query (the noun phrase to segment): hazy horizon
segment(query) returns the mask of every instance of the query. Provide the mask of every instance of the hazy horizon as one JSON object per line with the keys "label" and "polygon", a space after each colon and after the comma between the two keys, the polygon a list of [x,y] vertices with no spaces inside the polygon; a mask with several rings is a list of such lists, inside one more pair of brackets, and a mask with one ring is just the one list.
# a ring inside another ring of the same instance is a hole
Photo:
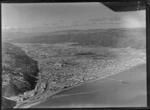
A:
{"label": "hazy horizon", "polygon": [[[2,81],[2,108],[41,108],[74,107],[76,108],[80,106],[83,107],[145,107],[147,102],[146,81],[146,17],[145,10],[138,10],[140,5],[140,1],[136,3],[132,4],[136,6],[132,9],[137,9],[137,11],[117,12],[113,11],[99,2],[85,3],[2,3]],[[117,11],[121,6],[121,11],[123,11],[121,5],[117,3]],[[124,6],[132,8],[132,5],[128,4]],[[15,101],[15,105],[12,101],[11,100]]]}
{"label": "hazy horizon", "polygon": [[65,30],[92,29],[97,29],[118,28],[136,28],[145,27],[145,10],[141,11],[121,12],[115,12],[106,7],[102,4],[100,3],[95,2],[91,3],[41,3],[30,3],[23,4],[19,3],[15,4],[7,4],[3,3],[2,6],[2,29],[5,30],[17,30],[29,32],[46,32],[53,31]]}

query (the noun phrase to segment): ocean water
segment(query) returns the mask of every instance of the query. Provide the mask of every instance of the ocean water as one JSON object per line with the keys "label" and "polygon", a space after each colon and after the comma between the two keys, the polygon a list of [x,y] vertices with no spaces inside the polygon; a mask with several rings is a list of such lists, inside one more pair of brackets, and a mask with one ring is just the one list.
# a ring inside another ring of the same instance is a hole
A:
{"label": "ocean water", "polygon": [[71,89],[58,93],[58,94],[48,98],[45,102],[39,104],[31,107],[34,108],[51,108],[66,107],[64,108],[71,107],[81,107],[79,108],[86,107],[146,107],[147,103],[147,96],[146,73],[146,64],[144,64],[132,68],[130,69],[115,75],[107,77],[107,78],[95,81],[91,83],[87,83]]}
{"label": "ocean water", "polygon": [[1,107],[2,109],[13,108],[16,104],[16,102],[11,100],[5,99],[7,98],[2,97],[1,102],[2,100]]}

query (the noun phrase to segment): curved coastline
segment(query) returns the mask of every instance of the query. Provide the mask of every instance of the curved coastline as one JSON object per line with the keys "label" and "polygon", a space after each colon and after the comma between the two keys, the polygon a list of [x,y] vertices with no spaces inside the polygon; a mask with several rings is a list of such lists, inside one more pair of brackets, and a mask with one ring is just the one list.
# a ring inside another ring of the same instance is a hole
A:
{"label": "curved coastline", "polygon": [[[40,81],[44,81],[44,82],[47,86],[45,91],[45,89],[44,87],[44,91],[41,92],[39,87],[39,89],[38,94],[37,94],[29,99],[22,102],[15,107],[16,108],[28,108],[32,106],[40,103],[46,100],[47,100],[47,98],[55,95],[62,92],[81,85],[92,82],[102,79],[106,78],[106,77],[114,75],[130,69],[134,67],[142,64],[145,63],[145,54],[143,53],[139,54],[136,52],[141,52],[141,50],[135,50],[134,52],[133,48],[131,51],[130,49],[126,51],[130,54],[126,57],[124,56],[124,52],[121,58],[120,56],[118,59],[110,60],[110,64],[112,64],[113,65],[108,65],[106,68],[103,68],[101,69],[105,71],[96,70],[96,73],[98,73],[98,75],[93,77],[92,79],[88,78],[88,77],[82,80],[84,81],[82,82],[81,83],[82,79],[79,79],[77,82],[77,83],[70,84],[70,86],[66,88],[64,88],[65,85],[60,86],[58,82],[58,84],[57,86],[57,82],[56,84],[56,88],[58,86],[58,88],[57,89],[53,91],[49,90],[50,85],[51,81],[46,76],[46,80],[42,80],[42,75],[45,75],[44,71],[43,73],[40,73],[39,71],[39,80],[38,84],[41,85],[40,83],[44,83]],[[120,50],[115,50],[113,51],[117,52]],[[47,76],[49,74],[50,74],[48,70]],[[100,67],[102,65],[96,65]],[[91,70],[89,73],[93,73]],[[36,48],[34,49],[33,47],[33,50],[36,50]],[[39,60],[38,58],[35,60]],[[107,64],[107,63],[109,64],[109,62],[105,63]],[[41,65],[43,65],[42,62]],[[120,51],[122,52],[121,49]],[[119,55],[122,53],[118,54]],[[45,61],[44,59],[43,62]],[[131,53],[131,57],[130,55]],[[48,52],[49,54],[49,51]],[[55,88],[55,85],[54,86]]]}
{"label": "curved coastline", "polygon": [[[19,105],[14,107],[15,108],[29,108],[43,102],[46,100],[48,100],[46,99],[48,98],[56,95],[56,94],[60,93],[64,91],[66,91],[73,88],[80,86],[84,84],[90,83],[98,80],[105,79],[107,77],[115,75],[123,72],[133,68],[140,65],[143,65],[145,63],[141,64],[138,64],[128,68],[117,73],[112,74],[108,74],[104,76],[94,79],[95,80],[91,79],[81,83],[79,83],[70,87],[64,89],[64,88],[59,90],[59,91],[56,92],[52,94],[50,94],[47,96],[45,97],[48,97],[45,99],[42,99],[37,102],[38,101],[32,102],[31,100],[31,104],[23,105],[24,106]],[[47,92],[49,91],[45,91],[45,95]]]}
{"label": "curved coastline", "polygon": [[[122,72],[119,74],[113,75],[108,77],[108,79],[106,78],[96,81],[86,84],[80,86],[76,88],[73,88],[70,90],[65,91],[61,93],[59,93],[53,96],[48,98],[47,101],[37,105],[35,105],[32,107],[30,108],[42,108],[44,107],[53,108],[80,107],[105,107],[130,107],[142,107],[146,106],[146,64],[141,64],[143,65],[137,65],[137,66]],[[103,91],[91,93],[82,95],[73,95],[71,94],[82,93],[88,91],[94,91],[98,89],[102,90]],[[117,82],[112,80],[108,80],[109,78],[116,79],[129,82],[129,84],[125,84],[120,82]],[[66,96],[67,94],[67,98]]]}

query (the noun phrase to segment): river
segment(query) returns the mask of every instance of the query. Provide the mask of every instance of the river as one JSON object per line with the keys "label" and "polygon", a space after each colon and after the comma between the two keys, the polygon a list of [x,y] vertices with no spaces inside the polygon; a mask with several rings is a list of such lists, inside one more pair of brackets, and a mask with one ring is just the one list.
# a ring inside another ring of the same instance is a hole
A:
{"label": "river", "polygon": [[[58,94],[48,98],[45,102],[39,104],[31,107],[34,108],[45,108],[66,107],[64,108],[71,107],[146,107],[147,103],[146,78],[146,64],[144,64],[132,68],[128,70],[112,76],[107,77],[107,78],[84,84],[59,93]],[[87,94],[82,94],[85,92]]]}

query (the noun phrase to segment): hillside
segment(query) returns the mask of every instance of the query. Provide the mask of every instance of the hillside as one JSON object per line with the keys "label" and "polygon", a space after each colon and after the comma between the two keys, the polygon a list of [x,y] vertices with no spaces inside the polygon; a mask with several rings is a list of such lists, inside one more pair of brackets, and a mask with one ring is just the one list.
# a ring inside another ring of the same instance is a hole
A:
{"label": "hillside", "polygon": [[45,33],[42,33],[37,36],[38,35],[27,37],[17,38],[10,40],[11,42],[18,43],[46,43],[48,44],[59,43],[74,42],[79,44],[77,45],[94,45],[106,47],[115,47],[113,48],[122,47],[126,47],[141,48],[145,48],[146,44],[146,32],[145,28],[135,28],[127,29],[124,28],[120,29],[102,29],[76,30],[68,30]]}
{"label": "hillside", "polygon": [[34,89],[34,86],[35,88],[37,78],[35,77],[39,74],[36,74],[39,72],[37,64],[37,61],[34,60],[27,56],[23,50],[22,50],[18,47],[9,43],[6,43],[6,42],[2,44],[2,96],[7,97],[9,97],[17,95],[29,90]]}

